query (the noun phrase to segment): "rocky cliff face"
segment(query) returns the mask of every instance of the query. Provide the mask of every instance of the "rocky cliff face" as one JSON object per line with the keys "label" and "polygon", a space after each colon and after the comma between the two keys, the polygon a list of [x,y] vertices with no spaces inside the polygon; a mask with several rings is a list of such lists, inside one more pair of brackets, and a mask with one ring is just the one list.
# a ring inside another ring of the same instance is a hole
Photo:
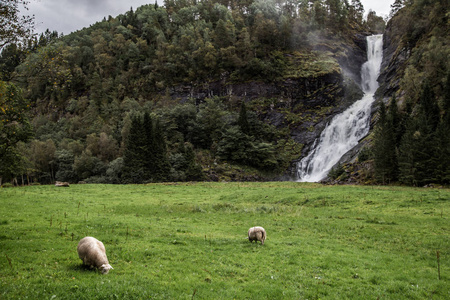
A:
{"label": "rocky cliff face", "polygon": [[380,86],[376,94],[377,99],[382,98],[389,98],[398,90],[401,78],[404,72],[406,64],[405,63],[410,55],[409,51],[405,47],[401,47],[401,43],[399,35],[394,33],[394,26],[391,19],[386,28],[383,37],[383,58],[378,81]]}
{"label": "rocky cliff face", "polygon": [[[288,79],[281,81],[271,82],[253,81],[241,83],[229,83],[225,80],[210,83],[206,83],[200,86],[195,86],[187,85],[175,87],[170,90],[171,98],[178,99],[184,102],[190,99],[195,99],[198,103],[207,98],[215,96],[222,97],[238,98],[243,99],[247,102],[257,99],[264,98],[274,98],[279,99],[279,105],[285,107],[289,102],[289,105],[296,104],[300,101],[305,105],[309,107],[332,105],[334,101],[334,97],[325,93],[317,93],[317,91],[324,91],[330,86],[338,86],[342,85],[342,77],[340,73],[334,72],[318,77]],[[317,97],[311,97],[314,93]]]}
{"label": "rocky cliff face", "polygon": [[233,99],[244,99],[249,105],[262,99],[270,99],[266,105],[256,105],[256,112],[263,120],[277,127],[289,127],[293,140],[304,145],[302,156],[307,154],[315,139],[319,137],[321,132],[334,115],[341,112],[363,95],[359,87],[361,65],[366,61],[366,34],[356,34],[351,42],[340,41],[339,47],[332,48],[331,46],[322,45],[315,50],[332,52],[333,57],[340,65],[340,71],[335,71],[315,77],[304,77],[288,78],[280,81],[270,82],[254,81],[238,83],[229,83],[225,77],[223,80],[199,85],[186,85],[174,87],[169,90],[170,97],[183,102],[193,98],[198,103],[209,97],[218,96]]}
{"label": "rocky cliff face", "polygon": [[[288,128],[292,138],[297,142],[303,145],[301,157],[294,161],[291,168],[285,174],[287,178],[295,179],[296,175],[295,165],[303,156],[307,155],[314,143],[333,116],[343,111],[353,103],[361,98],[363,94],[360,88],[361,66],[367,60],[366,35],[362,34],[356,34],[351,42],[342,42],[338,47],[334,48],[333,57],[339,64],[340,70],[314,77],[303,77],[289,78],[273,82],[253,81],[237,83],[229,83],[225,77],[223,80],[199,85],[186,85],[174,87],[169,90],[170,97],[182,102],[192,99],[199,103],[210,97],[217,96],[232,99],[242,99],[246,101],[249,107],[257,113],[262,120],[279,128]],[[322,45],[320,51],[332,51],[331,47],[327,47]]]}

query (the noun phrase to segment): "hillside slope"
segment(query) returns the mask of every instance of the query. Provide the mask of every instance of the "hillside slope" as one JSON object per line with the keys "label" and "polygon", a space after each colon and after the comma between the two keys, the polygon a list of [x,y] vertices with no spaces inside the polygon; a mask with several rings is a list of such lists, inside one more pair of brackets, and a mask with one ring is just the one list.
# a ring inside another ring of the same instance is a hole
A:
{"label": "hillside slope", "polygon": [[[139,120],[133,124],[133,120],[149,113],[154,125],[164,130],[164,145],[159,148],[169,167],[163,180],[251,180],[284,176],[292,163],[305,154],[328,120],[360,96],[359,81],[360,66],[365,60],[365,37],[368,26],[362,19],[363,9],[343,1],[318,2],[313,6],[280,1],[230,1],[226,7],[219,1],[168,1],[165,6],[147,5],[101,22],[37,48],[16,68],[15,83],[23,87],[26,98],[31,99],[35,139],[21,150],[25,156],[34,158],[28,162],[29,177],[40,182],[61,181],[121,182],[125,155]],[[188,162],[201,165],[204,175],[186,175]],[[150,176],[139,180],[145,182],[157,180]],[[195,155],[187,154],[186,147],[193,150]]]}

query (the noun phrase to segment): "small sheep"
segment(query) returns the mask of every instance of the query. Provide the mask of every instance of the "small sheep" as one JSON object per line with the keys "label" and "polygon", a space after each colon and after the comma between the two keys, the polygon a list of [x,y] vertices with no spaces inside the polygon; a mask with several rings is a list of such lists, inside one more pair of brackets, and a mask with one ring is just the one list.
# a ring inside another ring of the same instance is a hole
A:
{"label": "small sheep", "polygon": [[95,267],[99,269],[102,274],[108,274],[109,270],[114,268],[109,264],[106,254],[106,251],[103,243],[95,238],[93,237],[85,237],[81,239],[77,247],[78,256],[82,260],[84,264],[91,267],[91,268]]}
{"label": "small sheep", "polygon": [[250,242],[257,241],[255,242],[260,241],[263,246],[266,238],[266,232],[264,228],[259,226],[255,226],[257,227],[253,227],[248,230],[248,238]]}

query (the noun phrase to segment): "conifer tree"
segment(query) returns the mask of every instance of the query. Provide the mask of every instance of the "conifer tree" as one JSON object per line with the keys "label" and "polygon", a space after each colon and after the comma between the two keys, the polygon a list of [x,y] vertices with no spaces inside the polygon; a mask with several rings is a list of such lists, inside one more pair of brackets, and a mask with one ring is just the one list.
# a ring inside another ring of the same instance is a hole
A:
{"label": "conifer tree", "polygon": [[394,95],[391,101],[388,112],[388,118],[391,123],[394,134],[395,144],[398,149],[400,142],[401,138],[404,133],[405,127],[403,123],[402,117],[399,112],[397,102],[396,96]]}
{"label": "conifer tree", "polygon": [[446,83],[444,87],[443,100],[443,107],[444,113],[439,124],[437,131],[438,143],[438,147],[437,152],[439,156],[437,161],[436,176],[439,183],[444,184],[450,184],[450,71],[447,74],[447,79]]}
{"label": "conifer tree", "polygon": [[393,119],[388,117],[384,103],[381,101],[380,110],[380,117],[375,131],[374,146],[375,172],[376,178],[384,184],[393,181],[397,180],[397,160],[395,138],[393,123]]}
{"label": "conifer tree", "polygon": [[416,150],[414,146],[419,135],[416,131],[417,126],[414,118],[410,117],[408,120],[404,135],[402,137],[401,143],[399,149],[399,180],[403,183],[409,185],[417,185],[416,174],[416,164],[417,166]]}
{"label": "conifer tree", "polygon": [[444,111],[443,120],[446,124],[450,126],[450,71],[447,72],[447,78],[445,86],[444,84],[443,101],[443,109]]}
{"label": "conifer tree", "polygon": [[154,167],[155,169],[153,178],[157,181],[167,181],[169,177],[170,171],[170,166],[169,161],[167,155],[167,148],[165,140],[163,131],[159,120],[157,120],[155,125],[154,132],[154,145],[155,149],[154,156]]}
{"label": "conifer tree", "polygon": [[185,151],[184,155],[186,162],[186,171],[185,169],[186,180],[191,181],[196,181],[203,180],[204,178],[201,165],[198,164],[195,159],[195,154],[191,144],[190,146],[190,144],[185,147]]}
{"label": "conifer tree", "polygon": [[404,5],[404,0],[395,0],[393,4],[391,4],[391,8],[390,17],[394,16]]}
{"label": "conifer tree", "polygon": [[399,158],[400,172],[400,179],[403,183],[421,186],[437,181],[437,171],[439,155],[439,143],[436,130],[439,124],[440,114],[434,94],[428,82],[423,85],[418,105],[417,115],[410,117],[406,130],[401,142]]}
{"label": "conifer tree", "polygon": [[147,180],[150,180],[153,176],[156,170],[155,166],[156,148],[155,143],[155,139],[153,127],[153,123],[149,113],[146,112],[144,115],[143,124],[142,123],[145,138],[143,147],[144,155],[144,171],[145,175],[144,175]]}
{"label": "conifer tree", "polygon": [[433,89],[431,87],[429,82],[425,82],[423,85],[422,90],[419,101],[419,109],[423,120],[422,128],[430,132],[434,132],[439,124],[440,116],[440,110],[438,105],[436,99]]}
{"label": "conifer tree", "polygon": [[246,110],[246,106],[245,101],[242,101],[241,106],[241,108],[239,114],[238,123],[242,132],[245,134],[250,134],[250,128],[249,124]]}
{"label": "conifer tree", "polygon": [[450,124],[443,118],[438,127],[437,132],[438,141],[437,148],[437,153],[438,157],[436,164],[436,178],[438,183],[449,185],[450,183]]}
{"label": "conifer tree", "polygon": [[145,135],[141,121],[140,117],[134,116],[132,120],[129,134],[124,154],[124,167],[122,175],[122,181],[125,183],[140,183],[144,182],[145,178],[144,158],[145,154],[144,152],[145,138],[144,140]]}

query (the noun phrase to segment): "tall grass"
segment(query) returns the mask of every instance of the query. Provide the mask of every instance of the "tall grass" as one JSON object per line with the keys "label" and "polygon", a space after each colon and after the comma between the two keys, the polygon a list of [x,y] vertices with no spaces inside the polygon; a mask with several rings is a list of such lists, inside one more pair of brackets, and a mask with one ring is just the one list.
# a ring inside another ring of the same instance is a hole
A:
{"label": "tall grass", "polygon": [[[395,187],[329,186],[304,183],[283,182],[279,183],[216,183],[128,185],[72,185],[69,189],[46,186],[0,189],[0,299],[207,299],[449,299],[450,209],[450,189],[420,189]],[[83,267],[76,251],[78,240],[87,235],[97,237],[105,244],[110,264],[115,268],[106,275]],[[256,225],[265,227],[267,234],[265,245],[250,243],[245,239],[248,228]],[[440,280],[438,272],[437,250],[439,254]]]}

